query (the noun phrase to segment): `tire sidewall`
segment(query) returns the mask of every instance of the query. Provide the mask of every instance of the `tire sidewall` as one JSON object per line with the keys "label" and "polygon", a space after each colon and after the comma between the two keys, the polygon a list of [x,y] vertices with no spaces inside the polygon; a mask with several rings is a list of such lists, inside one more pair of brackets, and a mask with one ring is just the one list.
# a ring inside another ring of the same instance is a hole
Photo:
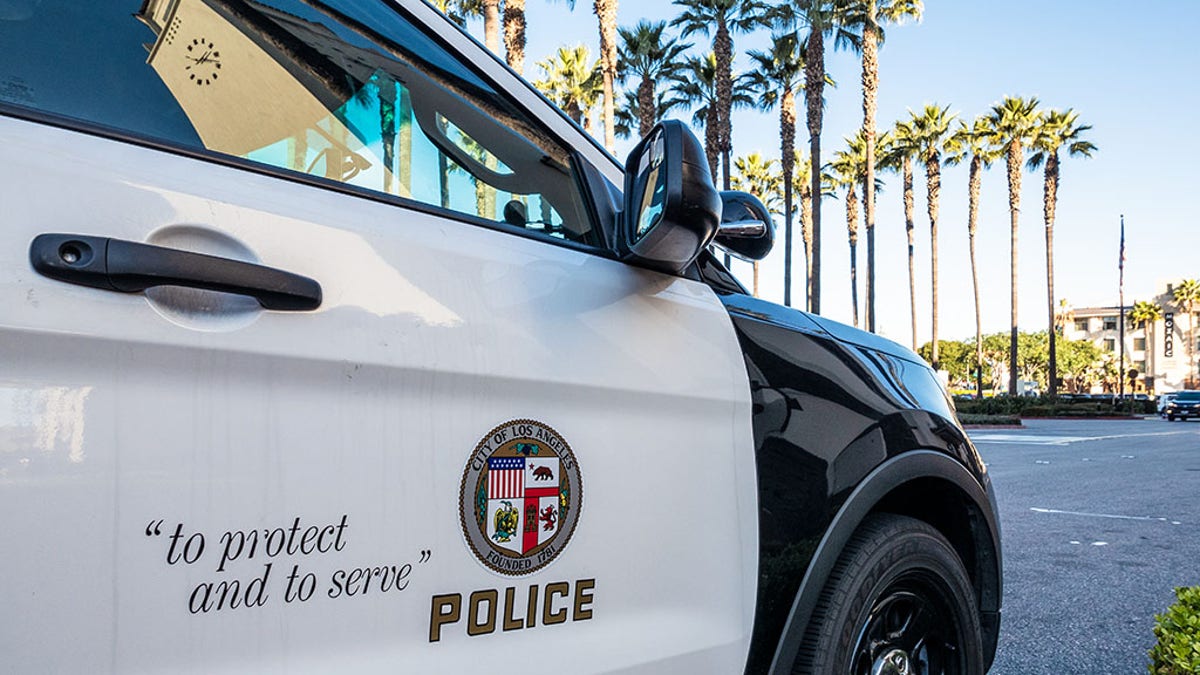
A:
{"label": "tire sidewall", "polygon": [[830,606],[824,617],[825,624],[816,630],[814,647],[815,661],[813,673],[842,675],[851,672],[855,646],[871,615],[876,603],[898,584],[912,582],[937,594],[933,601],[940,603],[957,618],[956,640],[964,660],[961,672],[967,675],[983,675],[983,641],[974,589],[955,550],[942,535],[922,521],[902,516],[885,514],[872,516],[847,548],[825,594]]}

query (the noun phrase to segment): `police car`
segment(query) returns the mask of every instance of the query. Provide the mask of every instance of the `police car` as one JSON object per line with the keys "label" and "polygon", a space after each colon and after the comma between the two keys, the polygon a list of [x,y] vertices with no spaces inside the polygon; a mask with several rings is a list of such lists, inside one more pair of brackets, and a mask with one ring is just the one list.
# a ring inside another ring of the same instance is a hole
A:
{"label": "police car", "polygon": [[770,218],[751,196],[714,190],[698,142],[680,123],[663,122],[620,165],[520,78],[427,4],[411,0],[6,0],[0,3],[0,335],[0,652],[6,672],[792,673],[983,673],[995,652],[1001,606],[1001,558],[995,502],[986,470],[932,372],[909,350],[865,332],[750,297],[708,250],[713,243],[750,259],[764,256],[773,242]]}

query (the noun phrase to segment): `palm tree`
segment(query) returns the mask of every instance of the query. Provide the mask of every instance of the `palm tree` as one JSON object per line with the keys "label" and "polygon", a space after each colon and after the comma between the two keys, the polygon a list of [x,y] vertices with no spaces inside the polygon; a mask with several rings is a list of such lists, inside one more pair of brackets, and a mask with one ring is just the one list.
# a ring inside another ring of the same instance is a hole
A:
{"label": "palm tree", "polygon": [[908,272],[910,297],[911,344],[914,351],[918,349],[917,340],[916,286],[915,275],[915,208],[913,190],[913,160],[916,156],[918,149],[915,138],[915,132],[910,123],[906,121],[897,121],[892,129],[889,142],[881,146],[880,168],[902,172],[903,199],[908,257]]}
{"label": "palm tree", "polygon": [[715,56],[717,107],[713,122],[717,130],[717,140],[722,162],[723,189],[730,190],[731,123],[733,76],[733,32],[748,32],[760,26],[766,25],[769,8],[762,0],[673,0],[673,4],[682,8],[684,12],[672,22],[672,26],[680,26],[682,38],[698,32],[713,37],[712,48]]}
{"label": "palm tree", "polygon": [[1200,281],[1193,279],[1184,279],[1173,290],[1173,300],[1185,310],[1189,318],[1188,341],[1188,376],[1185,382],[1185,388],[1189,389],[1193,388],[1195,339],[1194,332],[1196,318],[1194,312],[1195,306],[1200,300]]}
{"label": "palm tree", "polygon": [[537,63],[538,67],[542,69],[546,77],[533,83],[549,99],[563,110],[571,119],[589,129],[591,120],[588,112],[596,103],[601,92],[601,80],[597,62],[591,60],[589,51],[585,45],[581,44],[574,47],[560,47],[554,56]]}
{"label": "palm tree", "polygon": [[[704,128],[705,152],[713,182],[717,182],[719,143],[715,121],[717,105],[716,82],[716,60],[713,51],[703,56],[687,58],[680,70],[673,76],[672,94],[680,103],[693,110],[693,122]],[[742,75],[734,78],[731,96],[733,107],[747,107],[753,104],[748,76]]]}
{"label": "palm tree", "polygon": [[1145,331],[1148,345],[1153,344],[1151,337],[1152,328],[1155,326],[1156,322],[1163,318],[1163,309],[1157,304],[1150,301],[1137,301],[1132,306],[1127,316],[1128,320],[1134,327],[1143,329]]}
{"label": "palm tree", "polygon": [[[772,17],[776,25],[792,30],[802,26],[807,27],[805,84],[807,125],[810,136],[810,156],[814,166],[821,166],[820,139],[823,117],[823,92],[825,81],[824,41],[827,36],[833,38],[835,48],[857,45],[860,38],[852,32],[848,6],[844,0],[797,0],[793,3],[787,3],[775,9]],[[819,206],[813,212],[812,229],[813,246],[812,255],[812,273],[809,311],[820,314],[821,276],[821,212]],[[811,172],[812,190],[813,195],[821,194],[820,172]]]}
{"label": "palm tree", "polygon": [[983,397],[982,375],[983,345],[978,268],[976,253],[976,235],[982,170],[987,168],[1000,157],[1000,151],[992,143],[993,131],[984,117],[977,117],[971,126],[960,120],[958,129],[951,139],[951,150],[946,159],[948,165],[956,165],[965,160],[969,161],[968,195],[968,225],[969,247],[975,307],[976,341],[976,375],[977,397]]}
{"label": "palm tree", "polygon": [[[1060,171],[1059,151],[1064,148],[1069,156],[1090,157],[1098,148],[1081,136],[1092,127],[1088,125],[1078,125],[1078,114],[1069,109],[1065,111],[1051,110],[1044,115],[1031,142],[1033,153],[1027,164],[1032,171],[1044,167],[1044,219],[1046,231],[1047,280],[1048,309],[1052,328],[1054,319],[1054,301],[1053,233]],[[1050,397],[1057,397],[1057,355],[1055,342],[1052,338],[1049,342],[1048,364]]]}
{"label": "palm tree", "polygon": [[[643,118],[638,93],[634,91],[625,91],[623,104],[616,110],[615,127],[616,136],[620,138],[628,138],[636,132],[640,131]],[[664,119],[674,108],[682,104],[680,100],[673,97],[669,91],[660,91],[656,90],[652,107],[649,114],[652,124]]]}
{"label": "palm tree", "polygon": [[[764,158],[757,152],[744,157],[737,158],[734,163],[737,171],[731,178],[731,189],[746,191],[758,198],[771,211],[777,213],[783,202],[781,191],[781,176],[775,169],[776,160]],[[753,261],[753,296],[759,298],[759,261]]]}
{"label": "palm tree", "polygon": [[[812,225],[814,209],[814,199],[812,194],[811,161],[801,150],[796,150],[794,157],[795,172],[793,176],[792,195],[799,202],[792,204],[793,213],[800,212],[800,228],[805,254],[805,308],[809,306],[808,300],[811,296],[813,248]],[[835,178],[826,164],[818,179],[822,189],[818,199],[836,197],[837,187]]]}
{"label": "palm tree", "polygon": [[484,24],[484,45],[496,55],[501,55],[500,32],[501,28],[500,15],[500,0],[479,0]]}
{"label": "palm tree", "polygon": [[855,148],[855,139],[846,138],[848,149],[835,151],[830,165],[837,185],[845,189],[846,217],[850,256],[850,276],[853,325],[858,328],[859,320],[857,285],[858,200],[856,191],[860,177],[865,168],[862,161],[864,154],[857,151],[864,148]]}
{"label": "palm tree", "polygon": [[799,205],[801,237],[804,249],[805,271],[805,300],[804,307],[808,309],[811,292],[812,270],[812,239],[811,232],[813,208],[813,202],[811,174],[811,163],[801,150],[795,150],[793,156],[793,162],[794,172],[792,178],[790,192],[793,198],[793,202],[786,205],[794,215]]}
{"label": "palm tree", "polygon": [[599,22],[600,50],[600,66],[604,99],[603,116],[605,148],[612,153],[615,147],[615,82],[617,78],[618,61],[617,38],[617,23],[618,0],[593,0],[593,11]]}
{"label": "palm tree", "polygon": [[526,43],[526,27],[525,0],[504,0],[503,15],[503,32],[506,60],[509,66],[518,73],[523,73]]}
{"label": "palm tree", "polygon": [[793,210],[792,179],[795,169],[795,124],[796,120],[795,91],[803,86],[802,81],[805,65],[803,52],[799,37],[794,33],[773,36],[771,48],[768,52],[752,51],[748,54],[757,66],[750,74],[751,87],[758,98],[760,109],[766,111],[778,104],[780,112],[781,167],[782,173],[785,234],[784,241],[784,284],[783,297],[785,306],[791,306],[791,294]]}
{"label": "palm tree", "polygon": [[946,148],[946,140],[956,114],[949,114],[949,106],[941,107],[934,105],[926,105],[920,116],[910,110],[913,138],[917,147],[917,159],[925,165],[927,184],[927,210],[930,226],[931,250],[931,292],[932,298],[931,311],[932,325],[931,348],[931,364],[936,371],[940,367],[938,332],[939,321],[938,282],[938,245],[937,230],[939,210],[941,157]]}
{"label": "palm tree", "polygon": [[1041,116],[1035,96],[1028,99],[1009,96],[992,107],[986,118],[993,130],[993,143],[1003,147],[1006,156],[1009,197],[1010,227],[1010,298],[1011,314],[1008,395],[1015,396],[1017,392],[1018,335],[1017,258],[1018,229],[1021,181],[1021,168],[1024,158],[1024,148],[1033,137]]}
{"label": "palm tree", "polygon": [[638,79],[636,94],[638,115],[639,138],[649,133],[658,119],[656,115],[657,110],[656,81],[671,77],[680,66],[681,55],[692,46],[665,35],[667,25],[665,21],[653,23],[642,19],[634,28],[619,28],[622,43],[619,52],[619,67],[622,80],[631,75]]}
{"label": "palm tree", "polygon": [[862,36],[862,48],[863,129],[865,134],[866,176],[864,182],[864,210],[867,245],[866,328],[870,331],[875,331],[875,279],[874,246],[875,205],[874,177],[877,160],[876,153],[876,116],[878,85],[878,48],[884,37],[881,23],[901,24],[910,19],[920,20],[923,10],[922,0],[857,0],[863,13]]}

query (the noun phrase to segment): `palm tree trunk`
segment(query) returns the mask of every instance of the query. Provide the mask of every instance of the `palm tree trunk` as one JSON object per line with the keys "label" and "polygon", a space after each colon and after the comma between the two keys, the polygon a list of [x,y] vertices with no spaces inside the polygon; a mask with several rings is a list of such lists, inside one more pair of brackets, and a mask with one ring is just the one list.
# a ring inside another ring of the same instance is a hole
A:
{"label": "palm tree trunk", "polygon": [[1189,317],[1188,344],[1188,375],[1185,381],[1185,387],[1189,389],[1193,388],[1194,379],[1193,374],[1195,369],[1194,358],[1195,339],[1194,332],[1195,317],[1194,310],[1194,302],[1188,301],[1185,306]]}
{"label": "palm tree trunk", "polygon": [[648,135],[656,122],[655,115],[656,111],[655,100],[655,82],[649,76],[643,76],[639,85],[637,93],[638,99],[639,137],[643,138]]}
{"label": "palm tree trunk", "polygon": [[439,175],[440,203],[442,208],[449,208],[450,204],[449,185],[449,167],[447,157],[439,151],[438,155]]}
{"label": "palm tree trunk", "polygon": [[718,16],[713,45],[715,54],[717,113],[715,120],[717,124],[718,138],[722,164],[722,190],[730,190],[730,171],[731,135],[730,119],[732,103],[732,76],[731,69],[733,42],[723,16]]}
{"label": "palm tree trunk", "polygon": [[381,78],[378,91],[380,121],[381,125],[381,138],[383,154],[383,191],[388,194],[392,194],[396,167],[395,159],[396,141],[396,106],[399,89],[394,81],[384,74]]}
{"label": "palm tree trunk", "polygon": [[614,84],[617,74],[617,18],[618,0],[594,0],[593,9],[599,21],[600,45],[600,60],[603,79],[603,93],[604,99],[603,116],[605,147],[609,152],[613,152],[615,147],[615,103]]}
{"label": "palm tree trunk", "polygon": [[793,255],[792,251],[793,211],[793,191],[795,128],[796,115],[794,95],[791,89],[784,89],[781,96],[780,109],[781,161],[784,197],[785,240],[784,249],[784,305],[790,307],[791,301]]}
{"label": "palm tree trunk", "polygon": [[938,239],[937,234],[940,180],[940,157],[935,155],[926,161],[927,191],[927,209],[930,225],[931,249],[931,291],[932,299],[931,310],[932,326],[931,349],[931,364],[935,371],[940,369],[938,330],[939,325],[938,278]]}
{"label": "palm tree trunk", "polygon": [[706,159],[709,165],[710,175],[714,185],[717,183],[718,162],[719,154],[719,144],[717,138],[717,131],[712,122],[712,111],[710,111],[705,123],[705,138],[704,147]]}
{"label": "palm tree trunk", "polygon": [[523,66],[525,58],[526,38],[526,27],[525,0],[505,0],[504,11],[504,38],[507,62],[510,67],[518,73],[523,73]]}
{"label": "palm tree trunk", "polygon": [[412,146],[413,136],[412,132],[413,116],[411,94],[408,89],[401,86],[397,86],[398,164],[399,181],[402,196],[412,197]]}
{"label": "palm tree trunk", "polygon": [[915,250],[915,213],[913,189],[913,170],[911,157],[905,156],[902,161],[903,191],[908,257],[908,269],[910,294],[912,348],[915,352],[918,348],[917,339],[917,320],[916,299],[915,266],[914,258]]}
{"label": "palm tree trunk", "polygon": [[859,314],[857,288],[857,247],[858,233],[857,229],[858,213],[858,203],[854,184],[852,181],[847,189],[846,200],[846,213],[850,258],[850,272],[851,292],[853,327],[859,327]]}
{"label": "palm tree trunk", "polygon": [[878,84],[877,35],[875,28],[877,9],[876,0],[867,0],[867,21],[863,30],[862,47],[863,126],[865,142],[865,173],[863,202],[864,206],[864,222],[867,240],[866,278],[866,301],[865,314],[867,331],[876,331],[875,304],[875,249],[874,245],[875,205],[876,115]]}
{"label": "palm tree trunk", "polygon": [[1020,197],[1022,148],[1020,142],[1014,139],[1009,144],[1007,150],[1007,174],[1009,193],[1010,227],[1010,300],[1011,314],[1009,366],[1009,396],[1017,395],[1018,333],[1018,247],[1018,228]]}
{"label": "palm tree trunk", "polygon": [[806,186],[800,195],[801,215],[801,234],[804,245],[805,255],[805,311],[813,311],[811,306],[813,271],[813,242],[812,235],[813,199],[811,193],[811,186]]}
{"label": "palm tree trunk", "polygon": [[980,295],[978,271],[976,252],[976,236],[978,209],[981,181],[982,158],[976,155],[971,158],[969,174],[969,199],[968,222],[969,247],[975,308],[976,393],[977,398],[983,398],[982,371],[982,336]]}
{"label": "palm tree trunk", "polygon": [[821,277],[821,167],[820,140],[822,121],[823,90],[825,77],[823,37],[821,29],[809,29],[806,69],[806,92],[807,124],[810,137],[810,145],[812,196],[815,203],[813,207],[811,233],[812,238],[810,311],[820,315]]}
{"label": "palm tree trunk", "polygon": [[574,122],[582,126],[587,127],[582,110],[577,102],[572,101],[567,104],[566,108],[564,111]]}
{"label": "palm tree trunk", "polygon": [[307,154],[308,150],[307,135],[307,130],[302,130],[290,139],[290,144],[291,155],[289,169],[305,173],[308,165]]}
{"label": "palm tree trunk", "polygon": [[[1047,276],[1047,289],[1049,324],[1048,366],[1049,392],[1051,399],[1057,398],[1057,383],[1056,332],[1053,261],[1053,228],[1055,217],[1056,199],[1058,176],[1058,153],[1049,153],[1044,171],[1044,209],[1046,244]],[[1119,316],[1118,321],[1124,321],[1124,316]]]}
{"label": "palm tree trunk", "polygon": [[484,25],[485,46],[496,55],[501,55],[500,32],[500,15],[499,6],[500,0],[482,0]]}

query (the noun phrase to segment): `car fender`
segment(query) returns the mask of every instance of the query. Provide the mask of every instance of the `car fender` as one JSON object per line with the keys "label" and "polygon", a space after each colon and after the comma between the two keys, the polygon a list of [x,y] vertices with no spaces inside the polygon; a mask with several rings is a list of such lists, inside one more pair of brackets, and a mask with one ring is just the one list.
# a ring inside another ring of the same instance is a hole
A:
{"label": "car fender", "polygon": [[864,478],[842,504],[822,538],[798,590],[771,665],[770,673],[788,673],[795,660],[820,594],[845,546],[861,523],[889,493],[914,480],[931,478],[944,481],[954,486],[975,504],[986,525],[986,533],[976,533],[976,544],[985,544],[991,548],[987,563],[994,566],[989,575],[995,584],[986,584],[980,599],[981,609],[994,625],[983,625],[987,641],[987,658],[989,662],[994,654],[1000,595],[1000,534],[993,491],[984,487],[960,462],[939,450],[917,449],[893,457],[879,465]]}

